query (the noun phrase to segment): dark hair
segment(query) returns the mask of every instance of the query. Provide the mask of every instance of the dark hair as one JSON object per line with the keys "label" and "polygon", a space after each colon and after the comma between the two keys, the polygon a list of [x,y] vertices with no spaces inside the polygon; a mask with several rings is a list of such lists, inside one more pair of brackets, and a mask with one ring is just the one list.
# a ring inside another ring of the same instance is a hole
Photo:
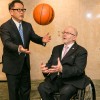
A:
{"label": "dark hair", "polygon": [[10,3],[9,4],[9,10],[11,10],[14,6],[15,3],[20,3],[24,6],[23,2],[18,0],[14,0]]}

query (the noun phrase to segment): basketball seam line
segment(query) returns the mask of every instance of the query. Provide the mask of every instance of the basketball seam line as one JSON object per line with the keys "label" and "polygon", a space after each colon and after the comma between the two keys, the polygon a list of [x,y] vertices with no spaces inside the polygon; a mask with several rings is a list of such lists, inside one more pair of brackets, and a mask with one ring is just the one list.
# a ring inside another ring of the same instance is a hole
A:
{"label": "basketball seam line", "polygon": [[41,24],[41,20],[42,12],[44,4],[43,5],[41,10],[40,21],[40,26]]}

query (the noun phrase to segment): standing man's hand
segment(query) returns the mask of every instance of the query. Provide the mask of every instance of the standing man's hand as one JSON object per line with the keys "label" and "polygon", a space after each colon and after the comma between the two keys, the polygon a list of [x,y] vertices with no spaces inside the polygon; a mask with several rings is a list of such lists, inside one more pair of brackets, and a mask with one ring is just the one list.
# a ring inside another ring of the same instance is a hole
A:
{"label": "standing man's hand", "polygon": [[51,40],[51,37],[48,32],[42,39],[42,42],[47,43]]}
{"label": "standing man's hand", "polygon": [[19,53],[23,53],[30,54],[30,52],[27,48],[26,50],[22,45],[19,45],[18,50]]}

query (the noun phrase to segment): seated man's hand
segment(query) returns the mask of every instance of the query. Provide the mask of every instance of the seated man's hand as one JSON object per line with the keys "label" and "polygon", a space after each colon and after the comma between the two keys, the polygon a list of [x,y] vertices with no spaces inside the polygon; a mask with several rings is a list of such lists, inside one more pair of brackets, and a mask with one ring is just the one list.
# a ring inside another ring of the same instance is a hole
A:
{"label": "seated man's hand", "polygon": [[40,67],[41,67],[42,72],[45,73],[49,73],[48,66],[47,68],[45,64],[42,63],[44,62],[42,62]]}
{"label": "seated man's hand", "polygon": [[59,58],[56,60],[58,60],[58,64],[54,66],[55,65],[51,66],[51,68],[49,69],[49,73],[62,72],[62,66]]}

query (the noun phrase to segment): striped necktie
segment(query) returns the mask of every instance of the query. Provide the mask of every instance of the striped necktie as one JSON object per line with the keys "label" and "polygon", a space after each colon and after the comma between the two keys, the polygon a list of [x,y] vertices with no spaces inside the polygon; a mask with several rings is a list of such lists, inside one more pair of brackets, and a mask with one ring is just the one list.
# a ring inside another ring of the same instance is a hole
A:
{"label": "striped necktie", "polygon": [[22,25],[23,24],[19,24],[19,28],[18,28],[22,41],[24,45],[24,43],[23,31]]}

